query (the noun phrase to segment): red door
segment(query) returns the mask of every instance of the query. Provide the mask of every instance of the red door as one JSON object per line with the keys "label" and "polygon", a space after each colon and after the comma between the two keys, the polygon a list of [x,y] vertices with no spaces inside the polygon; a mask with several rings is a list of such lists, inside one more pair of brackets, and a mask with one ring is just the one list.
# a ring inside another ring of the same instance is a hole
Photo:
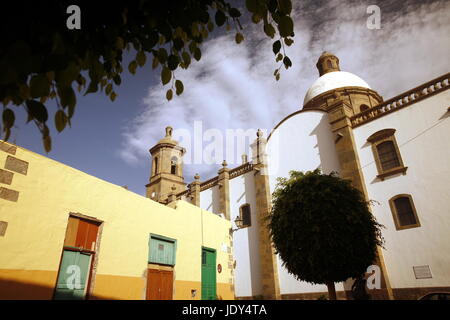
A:
{"label": "red door", "polygon": [[148,269],[147,282],[147,300],[172,300],[173,286],[173,271],[160,270],[152,269]]}

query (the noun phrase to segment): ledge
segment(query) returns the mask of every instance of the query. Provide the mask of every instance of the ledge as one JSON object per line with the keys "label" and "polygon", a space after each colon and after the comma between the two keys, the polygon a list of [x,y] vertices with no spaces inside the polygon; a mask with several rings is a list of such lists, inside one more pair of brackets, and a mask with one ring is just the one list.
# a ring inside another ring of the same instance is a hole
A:
{"label": "ledge", "polygon": [[377,174],[377,178],[381,179],[383,181],[386,177],[400,173],[401,173],[404,175],[405,175],[408,168],[409,167],[396,167],[398,168],[391,169],[382,173],[378,175]]}

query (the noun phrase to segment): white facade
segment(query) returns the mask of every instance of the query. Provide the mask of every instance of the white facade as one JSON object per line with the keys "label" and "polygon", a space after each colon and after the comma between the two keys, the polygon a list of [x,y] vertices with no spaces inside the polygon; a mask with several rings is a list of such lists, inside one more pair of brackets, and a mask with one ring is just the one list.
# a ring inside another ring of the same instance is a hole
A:
{"label": "white facade", "polygon": [[[383,254],[392,288],[435,287],[450,286],[450,145],[449,141],[450,127],[450,113],[446,110],[450,105],[450,89],[423,100],[405,108],[356,128],[353,131],[369,199],[379,202],[372,207],[376,219],[387,228],[382,231],[386,242]],[[395,136],[404,165],[408,168],[405,175],[399,174],[388,177],[383,181],[377,178],[377,170],[371,146],[366,139],[378,130],[396,128]],[[396,230],[388,199],[399,194],[411,194],[421,227],[401,230]],[[416,279],[413,270],[413,266],[427,266],[431,267],[432,279]]]}
{"label": "white facade", "polygon": [[[450,138],[450,90],[445,90],[396,111],[378,118],[352,129],[356,149],[368,198],[377,202],[372,207],[372,211],[378,221],[387,228],[381,230],[386,243],[382,253],[391,289],[450,287]],[[320,168],[324,173],[339,172],[340,166],[335,146],[337,137],[332,132],[328,113],[317,110],[301,110],[285,118],[272,131],[268,138],[266,147],[270,192],[274,192],[278,177],[288,177],[291,170],[308,171]],[[261,279],[263,272],[259,255],[259,226],[256,214],[256,198],[254,170],[229,180],[229,194],[230,216],[233,222],[239,214],[239,208],[246,203],[250,205],[252,226],[233,232],[233,247],[236,264],[234,279],[236,297],[254,297],[262,294]],[[366,141],[371,135],[383,129],[395,129],[395,137],[406,172],[386,177],[383,181],[379,179],[371,143]],[[349,73],[337,71],[325,74],[316,81],[305,96],[305,103],[321,93],[346,86],[370,88],[363,80]],[[399,194],[411,195],[420,223],[419,227],[397,230],[388,200]],[[282,265],[282,261],[277,257],[279,286],[281,295],[301,293],[315,293],[328,291],[326,285],[314,285],[296,280]],[[219,213],[219,185],[215,186],[200,193],[200,202],[203,209]],[[412,268],[420,266],[429,266],[433,278],[417,279]],[[335,285],[338,292],[344,290],[344,284],[340,283]]]}
{"label": "white facade", "polygon": [[[310,171],[319,168],[325,173],[336,172],[340,170],[327,113],[320,111],[301,111],[281,122],[271,134],[267,146],[267,155],[269,171],[269,180],[271,192],[275,191],[276,181],[277,177],[289,177],[289,171],[293,170],[300,171]],[[281,294],[290,294],[308,292],[327,292],[327,285],[314,285],[301,281],[296,280],[282,265],[281,259],[277,256],[280,291]],[[336,290],[343,290],[342,284],[336,284]]]}

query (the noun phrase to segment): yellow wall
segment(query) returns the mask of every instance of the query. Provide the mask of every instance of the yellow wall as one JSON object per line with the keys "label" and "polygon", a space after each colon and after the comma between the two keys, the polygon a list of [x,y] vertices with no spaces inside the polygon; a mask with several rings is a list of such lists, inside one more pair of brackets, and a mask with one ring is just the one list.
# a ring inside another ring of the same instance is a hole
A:
{"label": "yellow wall", "polygon": [[[20,296],[46,299],[51,298],[56,281],[69,213],[78,213],[104,221],[100,242],[100,246],[93,295],[99,298],[130,299],[145,299],[146,274],[148,257],[148,246],[150,233],[166,236],[177,240],[174,293],[174,299],[191,299],[191,289],[197,289],[197,299],[201,298],[201,246],[217,249],[217,263],[222,265],[223,271],[217,274],[217,295],[224,299],[234,299],[231,283],[232,274],[228,266],[228,253],[225,248],[230,245],[229,229],[231,226],[230,222],[214,214],[182,201],[173,202],[169,208],[149,199],[22,148],[18,147],[14,157],[29,162],[27,175],[15,173],[11,185],[0,184],[0,186],[19,191],[19,197],[17,202],[0,199],[0,221],[9,222],[5,236],[0,238],[0,298],[16,298]],[[0,168],[4,168],[5,161],[8,153],[0,150]],[[27,288],[27,284],[41,289]]]}

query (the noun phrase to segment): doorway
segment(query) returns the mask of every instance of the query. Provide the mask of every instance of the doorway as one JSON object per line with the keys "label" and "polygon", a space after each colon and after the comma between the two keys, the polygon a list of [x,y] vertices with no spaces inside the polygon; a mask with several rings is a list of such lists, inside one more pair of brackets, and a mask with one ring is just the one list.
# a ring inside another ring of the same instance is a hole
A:
{"label": "doorway", "polygon": [[88,296],[92,274],[92,268],[96,251],[100,221],[94,221],[74,216],[69,216],[61,259],[56,286],[54,293],[54,299],[59,300],[83,300]]}
{"label": "doorway", "polygon": [[207,248],[202,248],[202,257],[201,280],[201,294],[202,300],[216,300],[216,250]]}

